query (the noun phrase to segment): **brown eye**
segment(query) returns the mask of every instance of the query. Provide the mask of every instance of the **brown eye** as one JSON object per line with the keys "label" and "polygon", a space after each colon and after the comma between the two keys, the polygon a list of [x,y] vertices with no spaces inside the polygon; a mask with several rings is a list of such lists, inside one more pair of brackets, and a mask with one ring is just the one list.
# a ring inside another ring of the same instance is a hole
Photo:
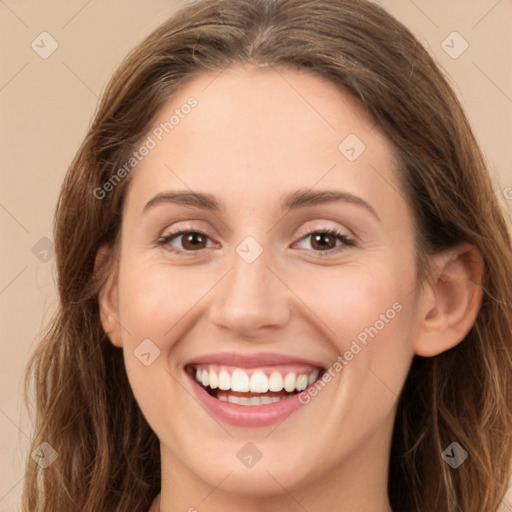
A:
{"label": "brown eye", "polygon": [[206,236],[200,233],[193,232],[189,232],[181,236],[182,236],[182,246],[187,250],[202,249],[204,244],[206,243]]}
{"label": "brown eye", "polygon": [[[209,239],[208,235],[200,231],[190,230],[182,230],[170,233],[157,241],[159,245],[163,245],[170,251],[179,255],[186,255],[187,253],[198,252],[207,248],[207,244]],[[304,249],[326,256],[344,249],[350,246],[355,246],[354,240],[345,234],[334,229],[321,230],[313,231],[302,237],[300,241],[310,239],[310,248]]]}
{"label": "brown eye", "polygon": [[325,249],[333,249],[336,245],[336,239],[333,235],[326,233],[315,233],[310,235],[312,242],[311,244],[314,249],[324,250]]}
{"label": "brown eye", "polygon": [[[353,240],[345,234],[334,229],[327,229],[323,230],[319,230],[311,232],[304,236],[301,240],[311,240],[310,244],[311,248],[314,252],[318,252],[327,253],[336,252],[339,250],[343,250],[348,246],[354,246],[355,244]],[[341,245],[336,243],[341,240]]]}
{"label": "brown eye", "polygon": [[[169,248],[173,252],[177,253],[190,252],[195,252],[206,248],[208,237],[206,234],[198,231],[187,231],[184,230],[171,233],[158,240],[159,245],[163,245]],[[179,239],[181,236],[181,246],[176,247],[173,243],[177,239],[179,244]]]}

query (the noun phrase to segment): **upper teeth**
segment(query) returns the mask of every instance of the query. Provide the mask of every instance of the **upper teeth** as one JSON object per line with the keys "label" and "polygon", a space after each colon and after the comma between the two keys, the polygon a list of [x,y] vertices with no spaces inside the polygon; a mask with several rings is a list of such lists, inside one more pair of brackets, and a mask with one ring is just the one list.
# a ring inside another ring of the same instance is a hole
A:
{"label": "upper teeth", "polygon": [[313,370],[309,375],[305,373],[297,374],[293,372],[286,373],[284,376],[278,371],[274,371],[270,373],[269,378],[262,370],[256,370],[250,377],[244,369],[236,368],[230,373],[225,369],[221,368],[220,371],[210,367],[209,369],[196,369],[195,380],[205,386],[209,386],[213,389],[228,390],[239,392],[243,392],[266,393],[267,391],[278,392],[283,389],[288,392],[301,391],[314,382],[318,376],[318,369]]}

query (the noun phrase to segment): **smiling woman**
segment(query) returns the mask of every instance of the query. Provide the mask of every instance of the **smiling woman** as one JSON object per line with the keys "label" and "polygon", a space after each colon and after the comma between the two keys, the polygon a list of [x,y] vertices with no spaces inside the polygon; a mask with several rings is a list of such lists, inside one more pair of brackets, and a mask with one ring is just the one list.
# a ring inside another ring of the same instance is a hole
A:
{"label": "smiling woman", "polygon": [[30,458],[24,492],[24,510],[37,512],[74,511],[258,511],[335,510],[379,512],[496,512],[508,487],[512,449],[512,250],[503,210],[496,198],[478,146],[457,99],[431,58],[407,29],[376,4],[357,0],[211,0],[193,2],[156,30],[130,54],[109,83],[92,126],[65,179],[57,208],[55,234],[61,307],[27,368],[27,384],[35,378],[37,411],[34,447],[56,455],[44,470]]}

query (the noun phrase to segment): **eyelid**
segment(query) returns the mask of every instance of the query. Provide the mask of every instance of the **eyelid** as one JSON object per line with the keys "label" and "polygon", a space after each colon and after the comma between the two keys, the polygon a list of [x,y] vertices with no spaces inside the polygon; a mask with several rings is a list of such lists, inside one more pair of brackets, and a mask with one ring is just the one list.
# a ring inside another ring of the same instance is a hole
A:
{"label": "eyelid", "polygon": [[[340,227],[333,225],[326,224],[327,220],[323,218],[323,220],[307,222],[299,231],[298,237],[301,238],[312,233],[333,230],[346,237],[351,239],[356,237],[352,232],[345,228],[344,229]],[[324,222],[324,224],[317,225],[315,222]]]}
{"label": "eyelid", "polygon": [[[342,245],[321,251],[317,251],[310,249],[298,249],[310,253],[312,252],[321,257],[331,256],[349,248],[357,246],[357,238],[351,233],[347,233],[338,227],[326,225],[316,227],[314,226],[302,228],[296,240],[292,243],[292,247],[306,238],[317,233],[332,234],[338,240],[342,240]],[[196,233],[210,240],[212,239],[206,230],[198,229],[194,224],[187,224],[171,230],[167,234],[163,234],[157,238],[156,245],[168,246],[172,238],[176,239],[188,233]],[[197,251],[189,251],[182,249],[177,249],[168,247],[169,251],[179,256],[191,256],[203,253],[207,248],[198,249]]]}

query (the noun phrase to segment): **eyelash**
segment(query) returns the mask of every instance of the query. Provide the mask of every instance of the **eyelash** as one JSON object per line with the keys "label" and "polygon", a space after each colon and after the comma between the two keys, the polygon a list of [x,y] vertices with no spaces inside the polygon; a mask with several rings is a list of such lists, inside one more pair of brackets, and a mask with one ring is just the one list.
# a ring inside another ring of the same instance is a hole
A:
{"label": "eyelash", "polygon": [[[325,229],[315,230],[305,234],[300,240],[306,238],[315,234],[330,235],[342,241],[344,245],[322,251],[311,250],[322,256],[328,256],[341,251],[345,250],[349,247],[355,247],[356,244],[354,239],[333,228],[327,228]],[[157,239],[156,243],[159,246],[166,246],[169,251],[180,256],[188,256],[189,254],[198,253],[205,249],[201,249],[194,251],[178,250],[168,245],[173,239],[185,234],[197,234],[209,238],[207,234],[199,230],[187,229],[181,229],[170,233]]]}

